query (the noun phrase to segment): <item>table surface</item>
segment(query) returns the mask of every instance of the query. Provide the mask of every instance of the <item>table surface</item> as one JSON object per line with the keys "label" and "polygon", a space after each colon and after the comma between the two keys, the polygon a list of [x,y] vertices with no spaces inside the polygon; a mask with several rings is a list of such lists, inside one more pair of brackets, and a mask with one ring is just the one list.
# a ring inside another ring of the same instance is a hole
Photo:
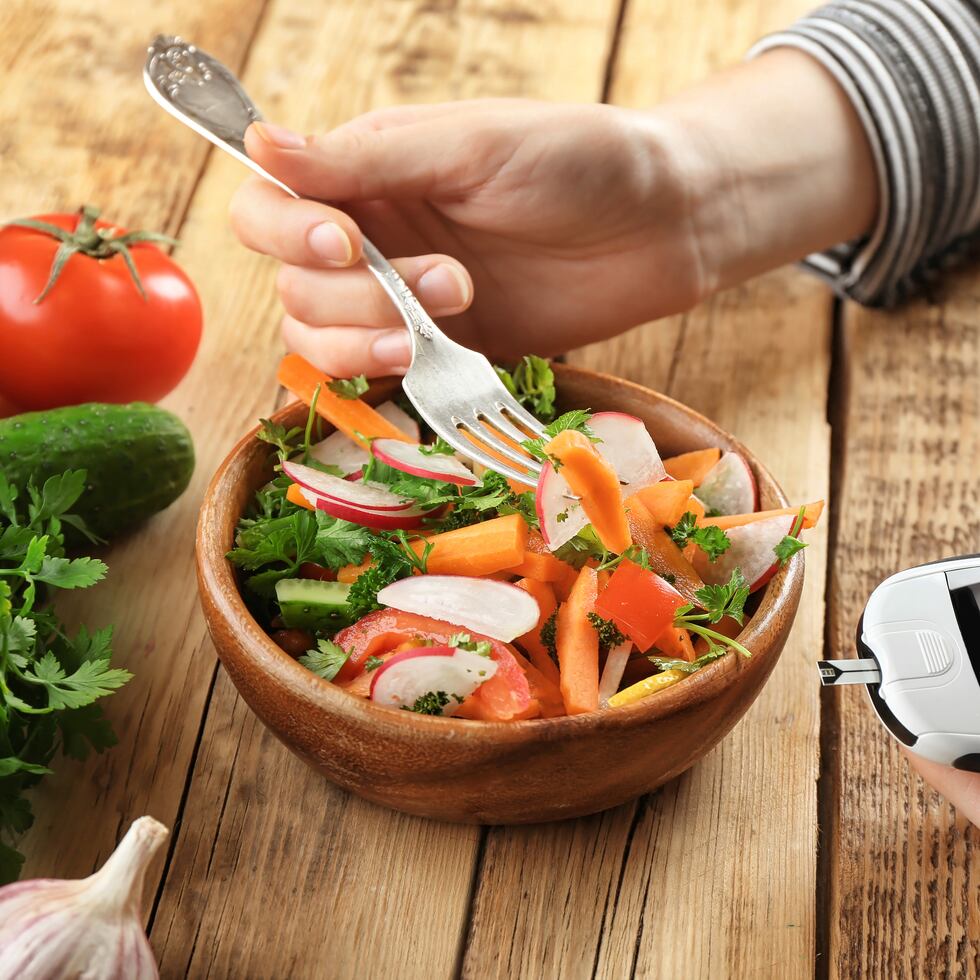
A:
{"label": "table surface", "polygon": [[796,502],[828,496],[831,517],[810,540],[805,594],[795,629],[767,688],[736,730],[692,770],[654,794],[600,815],[553,825],[498,829],[444,825],[389,812],[347,795],[304,767],[257,722],[216,663],[194,590],[193,528],[203,488],[231,444],[278,399],[273,373],[280,349],[274,263],[242,250],[229,231],[225,212],[243,170],[161,115],[143,91],[139,73],[144,45],[155,31],[180,32],[237,69],[269,118],[310,132],[378,105],[482,96],[524,96],[645,106],[741,56],[755,38],[802,13],[813,0],[243,0],[3,0],[0,14],[0,215],[12,217],[96,202],[121,223],[178,236],[177,257],[199,286],[206,312],[206,335],[193,371],[166,403],[191,425],[200,459],[191,487],[179,502],[109,553],[110,577],[68,613],[96,624],[115,622],[117,655],[136,678],[105,704],[121,742],[86,765],[65,761],[34,795],[39,820],[27,839],[27,876],[82,876],[101,863],[131,819],[150,812],[174,830],[148,888],[148,928],[164,976],[283,977],[967,977],[980,970],[977,832],[912,775],[858,693],[819,691],[813,663],[819,656],[851,656],[854,625],[866,594],[884,575],[903,565],[976,549],[978,536],[980,272],[952,274],[940,301],[882,314],[835,302],[823,286],[793,268],[753,281],[692,311],[572,354],[572,362],[628,377],[694,405],[757,449]]}

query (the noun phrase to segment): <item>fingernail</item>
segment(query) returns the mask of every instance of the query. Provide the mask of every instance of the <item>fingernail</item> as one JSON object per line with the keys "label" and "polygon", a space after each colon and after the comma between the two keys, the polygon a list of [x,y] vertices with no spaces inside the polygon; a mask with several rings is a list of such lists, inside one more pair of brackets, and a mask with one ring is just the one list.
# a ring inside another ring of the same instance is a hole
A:
{"label": "fingernail", "polygon": [[371,348],[371,353],[381,367],[392,370],[404,369],[408,367],[411,362],[411,345],[407,330],[400,328],[383,332],[372,341]]}
{"label": "fingernail", "polygon": [[426,271],[418,280],[418,288],[428,305],[439,308],[455,308],[466,304],[469,300],[470,288],[468,280],[457,267],[443,262]]}
{"label": "fingernail", "polygon": [[253,124],[256,130],[263,139],[277,147],[284,149],[304,149],[307,144],[304,137],[286,128],[266,122],[257,122]]}
{"label": "fingernail", "polygon": [[344,264],[349,264],[353,254],[352,244],[347,234],[338,224],[327,221],[313,227],[308,234],[308,239],[310,246],[317,256],[328,261]]}

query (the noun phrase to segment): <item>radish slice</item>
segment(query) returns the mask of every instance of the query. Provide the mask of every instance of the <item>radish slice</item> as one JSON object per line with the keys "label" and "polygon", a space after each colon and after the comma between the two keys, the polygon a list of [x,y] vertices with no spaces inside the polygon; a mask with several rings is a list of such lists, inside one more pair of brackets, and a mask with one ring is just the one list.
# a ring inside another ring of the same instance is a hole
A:
{"label": "radish slice", "polygon": [[757,490],[755,478],[746,462],[737,452],[725,452],[714,466],[708,472],[697,489],[697,496],[703,502],[707,509],[720,515],[729,515],[751,513],[757,509]]}
{"label": "radish slice", "polygon": [[536,600],[521,588],[499,581],[463,576],[439,575],[421,575],[400,580],[382,589],[377,596],[378,603],[403,611],[441,620],[507,643],[537,626],[540,611]]}
{"label": "radish slice", "polygon": [[416,502],[398,496],[380,484],[369,483],[362,480],[351,480],[339,478],[304,465],[293,462],[284,462],[282,467],[285,474],[292,480],[319,497],[337,501],[350,506],[371,511],[398,511],[410,508]]}
{"label": "radish slice", "polygon": [[621,412],[600,412],[591,417],[589,424],[596,436],[602,440],[596,447],[601,455],[612,465],[620,479],[629,486],[623,486],[623,493],[630,494],[659,482],[667,475],[654,441],[639,418]]}
{"label": "radish slice", "polygon": [[377,669],[372,680],[370,696],[373,702],[393,708],[411,708],[419,697],[432,693],[443,693],[449,698],[448,703],[442,707],[441,715],[452,715],[463,701],[496,673],[499,665],[493,660],[473,652],[444,646],[407,650],[392,657]]}
{"label": "radish slice", "polygon": [[632,641],[626,641],[609,649],[599,684],[599,695],[600,707],[608,707],[608,699],[618,691],[633,645]]}
{"label": "radish slice", "polygon": [[393,401],[387,401],[377,406],[376,411],[383,417],[415,442],[420,442],[421,434],[419,423]]}
{"label": "radish slice", "polygon": [[581,504],[572,498],[574,496],[567,482],[555,469],[550,461],[544,463],[537,485],[535,498],[536,510],[542,535],[549,550],[554,551],[570,540],[589,523]]}
{"label": "radish slice", "polygon": [[387,465],[415,476],[466,486],[475,486],[479,482],[472,472],[455,457],[442,454],[425,455],[419,446],[392,439],[379,438],[372,441],[371,450],[374,456]]}
{"label": "radish slice", "polygon": [[370,455],[365,449],[338,430],[326,438],[310,447],[310,456],[324,464],[338,467],[347,476],[360,471],[370,461]]}
{"label": "radish slice", "polygon": [[752,592],[767,583],[779,566],[773,549],[791,530],[796,519],[794,515],[775,517],[728,529],[726,533],[731,543],[730,547],[714,562],[710,562],[700,548],[695,551],[693,564],[705,583],[718,585],[727,583],[736,567],[740,569]]}
{"label": "radish slice", "polygon": [[332,498],[321,497],[300,486],[300,492],[315,508],[343,520],[376,530],[413,530],[422,526],[425,517],[438,512],[431,510],[425,510],[418,506],[395,511],[373,511],[356,507]]}

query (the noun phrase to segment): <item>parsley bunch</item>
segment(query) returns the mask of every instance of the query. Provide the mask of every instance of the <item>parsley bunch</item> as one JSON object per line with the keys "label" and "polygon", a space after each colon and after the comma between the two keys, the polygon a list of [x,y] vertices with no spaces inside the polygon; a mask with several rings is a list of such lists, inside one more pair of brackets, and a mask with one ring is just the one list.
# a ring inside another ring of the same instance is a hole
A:
{"label": "parsley bunch", "polygon": [[677,546],[682,549],[691,541],[705,553],[710,562],[714,562],[731,546],[731,542],[725,531],[714,525],[698,526],[696,515],[691,512],[686,512],[674,527],[665,529]]}
{"label": "parsley bunch", "polygon": [[69,757],[83,759],[93,747],[98,752],[116,742],[95,701],[121,687],[131,676],[127,670],[110,667],[112,627],[91,632],[82,626],[72,638],[46,601],[54,590],[86,588],[104,578],[105,563],[90,557],[67,558],[63,542],[66,525],[95,541],[81,520],[68,512],[85,490],[86,472],[80,469],[49,478],[39,491],[34,485],[27,486],[26,499],[19,500],[17,491],[0,473],[0,883],[17,878],[23,859],[13,844],[34,823],[31,808],[23,793],[38,782],[59,750]]}

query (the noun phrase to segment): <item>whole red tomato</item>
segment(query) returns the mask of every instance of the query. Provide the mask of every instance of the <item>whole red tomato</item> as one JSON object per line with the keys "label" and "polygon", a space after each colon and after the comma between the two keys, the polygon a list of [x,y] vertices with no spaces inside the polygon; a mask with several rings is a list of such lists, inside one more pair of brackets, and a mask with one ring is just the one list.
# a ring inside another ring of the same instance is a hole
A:
{"label": "whole red tomato", "polygon": [[[181,380],[193,361],[201,336],[202,314],[199,298],[187,275],[151,240],[166,240],[161,236],[139,232],[131,233],[96,218],[95,210],[87,207],[77,214],[42,215],[26,220],[41,228],[7,224],[0,231],[0,403],[31,410],[92,401],[110,402],[155,401],[163,397]],[[70,253],[58,272],[54,267],[59,251]]]}

